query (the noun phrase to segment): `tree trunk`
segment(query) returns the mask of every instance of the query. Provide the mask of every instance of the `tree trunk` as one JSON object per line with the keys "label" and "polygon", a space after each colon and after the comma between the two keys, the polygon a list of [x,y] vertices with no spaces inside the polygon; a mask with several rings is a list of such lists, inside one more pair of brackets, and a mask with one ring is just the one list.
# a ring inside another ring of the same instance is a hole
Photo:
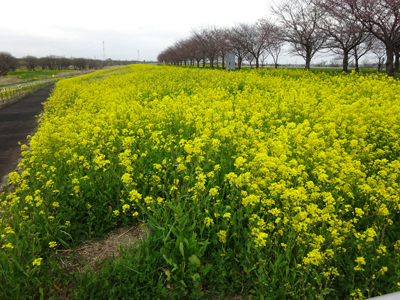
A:
{"label": "tree trunk", "polygon": [[241,66],[243,58],[242,57],[238,57],[238,68],[240,71],[241,67]]}
{"label": "tree trunk", "polygon": [[205,64],[206,62],[205,58],[203,58],[203,68],[205,68]]}
{"label": "tree trunk", "polygon": [[278,63],[276,61],[275,63],[274,66],[275,64],[275,69],[279,68],[278,67]]}
{"label": "tree trunk", "polygon": [[305,70],[309,70],[310,69],[311,55],[310,56],[307,52],[305,66]]}
{"label": "tree trunk", "polygon": [[259,67],[259,59],[257,56],[255,60],[256,60],[256,69],[260,68]]}
{"label": "tree trunk", "polygon": [[213,62],[214,64],[214,57],[210,57],[210,68],[213,68],[214,67]]}
{"label": "tree trunk", "polygon": [[348,51],[346,51],[344,52],[343,61],[343,67],[342,71],[347,73],[348,71],[348,61],[349,63],[348,54],[349,54]]}
{"label": "tree trunk", "polygon": [[386,71],[388,76],[394,76],[394,63],[393,50],[391,48],[387,47],[386,50]]}
{"label": "tree trunk", "polygon": [[226,57],[225,53],[222,53],[222,69],[225,69],[225,57]]}
{"label": "tree trunk", "polygon": [[357,56],[355,56],[355,72],[359,73],[359,57]]}
{"label": "tree trunk", "polygon": [[197,60],[197,68],[199,68],[200,59],[199,61],[197,58],[196,62]]}

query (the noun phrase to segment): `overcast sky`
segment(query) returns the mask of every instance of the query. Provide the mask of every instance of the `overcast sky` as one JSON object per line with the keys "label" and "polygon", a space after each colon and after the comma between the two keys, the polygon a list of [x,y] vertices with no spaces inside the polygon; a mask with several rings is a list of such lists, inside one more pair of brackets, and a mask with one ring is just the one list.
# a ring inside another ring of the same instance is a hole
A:
{"label": "overcast sky", "polygon": [[[209,25],[225,26],[229,27],[241,22],[253,22],[260,18],[268,16],[270,0],[212,0],[190,1],[186,0],[100,1],[71,0],[67,1],[29,0],[0,0],[1,17],[0,36],[0,51],[6,51],[18,58],[29,54],[40,57],[52,54],[69,57],[103,58],[103,40],[107,58],[123,60],[136,60],[139,50],[140,60],[155,60],[159,52],[179,39],[189,37],[191,29]],[[293,63],[297,59],[299,63],[303,60],[298,57],[293,59]]]}

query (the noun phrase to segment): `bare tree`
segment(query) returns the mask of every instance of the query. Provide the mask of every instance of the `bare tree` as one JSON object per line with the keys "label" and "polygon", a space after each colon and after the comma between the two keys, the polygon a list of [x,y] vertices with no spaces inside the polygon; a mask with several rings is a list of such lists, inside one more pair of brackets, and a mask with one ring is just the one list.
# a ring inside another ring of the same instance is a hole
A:
{"label": "bare tree", "polygon": [[315,54],[322,49],[326,41],[327,37],[325,33],[319,25],[322,19],[325,15],[325,11],[318,6],[313,4],[312,0],[284,0],[279,4],[274,4],[271,8],[272,13],[277,17],[280,23],[283,28],[284,38],[292,47],[292,52],[302,57],[305,61],[305,69],[309,69],[311,61]]}
{"label": "bare tree", "polygon": [[250,53],[248,52],[245,58],[245,60],[249,62],[250,67],[253,68],[252,63],[254,59],[254,56]]}
{"label": "bare tree", "polygon": [[335,54],[341,55],[343,58],[342,65],[342,69],[344,72],[348,72],[349,56],[351,51],[356,47],[365,42],[368,38],[369,33],[365,31],[357,21],[351,20],[341,19],[335,18],[335,15],[330,15],[328,9],[326,17],[320,24],[322,30],[325,31],[328,37],[327,43],[327,47]]}
{"label": "bare tree", "polygon": [[261,67],[264,67],[267,62],[266,60],[269,55],[269,52],[265,51],[263,51],[262,54],[261,54],[259,59],[261,63]]}
{"label": "bare tree", "polygon": [[245,60],[246,55],[247,57],[248,52],[247,48],[245,46],[245,41],[242,40],[242,36],[238,32],[239,28],[231,28],[228,33],[228,37],[230,48],[235,54],[238,60],[238,68],[240,71],[242,64],[243,60]]}
{"label": "bare tree", "polygon": [[[71,61],[72,66],[73,64],[74,69],[78,69],[82,70],[86,68],[87,62],[85,58],[73,58]],[[105,63],[109,63],[108,61]]]}
{"label": "bare tree", "polygon": [[340,19],[346,19],[358,21],[364,28],[378,39],[385,45],[386,51],[386,71],[389,76],[394,76],[394,55],[400,29],[400,0],[334,0],[320,0],[322,4]]}
{"label": "bare tree", "polygon": [[186,65],[188,60],[190,60],[189,55],[190,57],[190,53],[189,53],[186,48],[185,41],[184,40],[180,40],[176,42],[175,43],[173,46],[180,64],[184,63],[184,65]]}
{"label": "bare tree", "polygon": [[266,35],[267,41],[265,50],[272,56],[274,63],[274,67],[277,68],[278,66],[278,62],[284,42],[283,33],[282,28],[276,25],[270,21],[265,19],[262,19],[258,21],[263,25],[263,30],[267,30]]}
{"label": "bare tree", "polygon": [[58,69],[59,61],[59,57],[55,55],[49,55],[45,57],[44,60],[46,62],[46,66],[51,70],[56,70]]}
{"label": "bare tree", "polygon": [[46,69],[47,67],[47,59],[44,57],[42,57],[38,59],[38,63],[42,70]]}
{"label": "bare tree", "polygon": [[323,60],[316,64],[317,66],[318,67],[326,67],[326,66],[328,62],[329,61]]}
{"label": "bare tree", "polygon": [[259,59],[261,55],[265,50],[268,42],[268,37],[269,29],[270,23],[264,23],[258,22],[254,24],[245,24],[243,23],[234,29],[239,38],[238,37],[238,42],[242,43],[242,46],[246,48],[247,50],[254,58],[257,70],[259,67]]}
{"label": "bare tree", "polygon": [[332,58],[330,62],[330,66],[333,67],[340,67],[341,60],[339,56],[339,58],[337,57],[333,58]]}
{"label": "bare tree", "polygon": [[195,59],[197,67],[199,67],[200,61],[202,61],[205,57],[205,49],[204,49],[202,44],[200,43],[196,37],[193,36],[189,38],[187,42],[189,44],[188,48],[189,47],[193,53],[194,61]]}
{"label": "bare tree", "polygon": [[378,72],[382,72],[383,64],[385,60],[386,55],[386,51],[385,46],[380,40],[375,40],[371,48],[371,52],[376,56],[377,60],[377,68]]}
{"label": "bare tree", "polygon": [[[97,69],[99,66],[99,62],[97,60],[93,59],[88,59],[87,61],[87,65],[89,69]],[[126,63],[121,63],[124,65],[126,65]],[[68,68],[70,65],[70,60],[69,63]]]}
{"label": "bare tree", "polygon": [[205,28],[198,30],[192,30],[192,33],[199,43],[204,50],[203,67],[205,67],[206,58],[208,58],[210,63],[210,67],[213,68],[214,66],[213,64],[217,57],[219,50],[218,51],[218,46],[214,37],[213,30],[215,30],[215,27],[208,27],[210,28]]}
{"label": "bare tree", "polygon": [[17,59],[12,55],[8,52],[0,52],[0,76],[4,76],[7,75],[10,70],[13,71],[15,71],[17,67]]}
{"label": "bare tree", "polygon": [[170,64],[179,64],[180,58],[178,55],[178,54],[175,47],[174,46],[170,46],[159,54],[158,59],[160,62],[164,61]]}
{"label": "bare tree", "polygon": [[397,35],[397,40],[395,44],[394,55],[395,55],[394,68],[394,72],[399,72],[400,64],[400,31]]}
{"label": "bare tree", "polygon": [[35,56],[28,55],[24,57],[21,59],[25,62],[28,69],[28,70],[35,71],[35,70],[39,65],[39,61],[37,57]]}
{"label": "bare tree", "polygon": [[60,57],[60,59],[59,63],[60,69],[68,69],[71,65],[71,61],[68,57],[67,59],[64,55],[64,57]]}
{"label": "bare tree", "polygon": [[368,34],[367,36],[362,43],[359,44],[352,48],[351,52],[351,56],[352,54],[354,58],[354,63],[355,71],[358,72],[359,72],[359,60],[371,50],[373,44],[374,38],[372,35]]}
{"label": "bare tree", "polygon": [[[225,68],[225,59],[226,55],[230,49],[228,30],[224,28],[215,28],[213,31],[214,39],[217,44],[218,49],[218,53],[217,56],[221,57],[222,61],[222,68]],[[217,59],[217,67],[218,65],[218,57]]]}

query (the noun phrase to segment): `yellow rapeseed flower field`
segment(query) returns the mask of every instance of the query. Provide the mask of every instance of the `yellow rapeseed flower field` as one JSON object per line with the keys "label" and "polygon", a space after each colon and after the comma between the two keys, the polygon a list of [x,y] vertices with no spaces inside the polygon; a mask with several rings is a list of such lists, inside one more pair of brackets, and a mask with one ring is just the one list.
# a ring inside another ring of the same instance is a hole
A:
{"label": "yellow rapeseed flower field", "polygon": [[[2,255],[10,260],[20,255],[19,243],[28,234],[37,238],[24,255],[26,268],[43,267],[56,248],[65,247],[80,237],[99,236],[117,225],[147,219],[154,232],[163,232],[164,241],[182,238],[211,243],[205,253],[193,252],[204,264],[218,265],[212,262],[214,256],[234,270],[230,276],[243,276],[251,293],[266,295],[276,293],[296,299],[305,295],[316,297],[361,298],[396,291],[400,280],[400,97],[398,81],[381,75],[365,76],[355,74],[334,76],[322,73],[317,75],[307,71],[273,70],[230,72],[185,68],[138,65],[100,72],[58,82],[40,118],[40,129],[30,140],[30,148],[22,152],[21,172],[9,174],[10,182],[16,185],[16,190],[2,197],[4,211],[0,225]],[[187,253],[189,246],[177,242],[183,258],[197,267],[196,260]],[[186,284],[198,281],[197,277],[189,277]]]}

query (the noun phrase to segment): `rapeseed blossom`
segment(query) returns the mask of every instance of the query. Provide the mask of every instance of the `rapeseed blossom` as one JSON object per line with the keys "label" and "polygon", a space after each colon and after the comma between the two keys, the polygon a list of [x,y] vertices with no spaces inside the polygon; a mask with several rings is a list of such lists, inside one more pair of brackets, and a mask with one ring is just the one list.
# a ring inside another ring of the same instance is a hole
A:
{"label": "rapeseed blossom", "polygon": [[42,262],[43,258],[39,258],[35,259],[32,263],[34,265],[40,266],[41,264],[41,260]]}
{"label": "rapeseed blossom", "polygon": [[[400,123],[399,82],[383,76],[335,76],[288,70],[263,70],[248,72],[219,72],[204,70],[149,66],[128,66],[58,82],[40,118],[40,129],[30,140],[29,148],[23,147],[21,171],[9,173],[9,182],[17,187],[3,199],[6,214],[14,210],[20,221],[16,222],[6,218],[0,224],[1,248],[8,253],[16,251],[17,239],[23,235],[19,223],[42,222],[48,226],[43,232],[60,232],[52,229],[61,227],[70,233],[80,226],[88,233],[92,220],[137,221],[137,216],[154,218],[164,229],[166,219],[174,221],[190,216],[190,221],[181,226],[192,226],[189,232],[210,240],[223,249],[239,253],[248,251],[246,258],[255,264],[262,260],[272,264],[280,257],[291,257],[285,262],[289,268],[301,268],[308,283],[317,289],[328,281],[334,291],[342,274],[355,273],[358,281],[369,282],[371,275],[396,276],[394,272],[399,265],[400,243],[398,236],[400,204]],[[350,284],[346,297],[359,298],[365,292]],[[85,224],[79,224],[72,214],[76,206],[83,211]],[[295,285],[300,278],[293,275],[293,281],[287,287]],[[45,242],[62,238],[50,236]],[[96,219],[91,217],[94,213],[103,214]],[[324,282],[318,285],[315,276]],[[49,248],[58,244],[50,241]],[[44,257],[38,252],[35,257]]]}
{"label": "rapeseed blossom", "polygon": [[223,230],[220,230],[217,234],[218,238],[221,243],[226,243],[227,236],[227,232]]}
{"label": "rapeseed blossom", "polygon": [[214,222],[212,218],[208,217],[207,216],[204,220],[204,225],[205,223],[208,228],[211,224],[214,224]]}

